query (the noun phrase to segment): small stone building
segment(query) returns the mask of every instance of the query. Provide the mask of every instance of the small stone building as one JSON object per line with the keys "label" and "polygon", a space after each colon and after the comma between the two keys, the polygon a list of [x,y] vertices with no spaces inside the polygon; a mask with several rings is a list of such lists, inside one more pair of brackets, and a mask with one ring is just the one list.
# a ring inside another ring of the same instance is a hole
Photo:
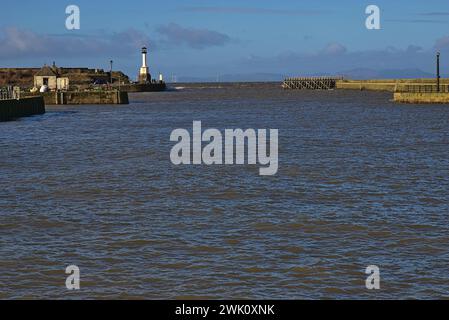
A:
{"label": "small stone building", "polygon": [[46,65],[40,69],[34,76],[34,86],[38,89],[45,85],[52,91],[59,90],[68,90],[69,84],[69,78],[65,77],[61,77],[58,72],[58,69],[54,66],[53,68]]}

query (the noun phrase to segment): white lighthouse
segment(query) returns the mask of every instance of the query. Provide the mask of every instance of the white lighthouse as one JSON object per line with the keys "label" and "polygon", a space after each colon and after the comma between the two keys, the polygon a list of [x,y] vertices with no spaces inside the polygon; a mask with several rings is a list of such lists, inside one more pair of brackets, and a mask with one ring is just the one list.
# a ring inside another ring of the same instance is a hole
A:
{"label": "white lighthouse", "polygon": [[146,83],[151,82],[151,75],[149,71],[149,68],[147,64],[147,55],[148,51],[146,47],[143,47],[142,50],[142,67],[140,68],[139,79],[139,83]]}

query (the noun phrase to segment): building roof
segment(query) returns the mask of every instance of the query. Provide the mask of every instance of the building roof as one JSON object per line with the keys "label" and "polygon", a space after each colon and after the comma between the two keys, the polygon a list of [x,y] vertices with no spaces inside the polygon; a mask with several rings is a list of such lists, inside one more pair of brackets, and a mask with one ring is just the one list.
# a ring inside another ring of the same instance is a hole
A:
{"label": "building roof", "polygon": [[52,77],[56,77],[58,76],[56,72],[50,67],[46,65],[40,69],[35,75],[35,76]]}

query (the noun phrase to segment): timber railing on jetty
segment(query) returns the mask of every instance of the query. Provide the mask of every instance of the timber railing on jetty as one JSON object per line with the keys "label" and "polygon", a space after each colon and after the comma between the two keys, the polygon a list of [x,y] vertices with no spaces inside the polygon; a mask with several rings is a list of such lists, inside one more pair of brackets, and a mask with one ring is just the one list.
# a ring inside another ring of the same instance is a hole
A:
{"label": "timber railing on jetty", "polygon": [[299,90],[331,90],[336,88],[337,81],[344,79],[341,77],[300,77],[298,78],[289,78],[285,79],[282,85],[284,89]]}
{"label": "timber railing on jetty", "polygon": [[20,89],[19,87],[15,87],[9,86],[10,87],[0,88],[0,100],[5,100],[20,99]]}

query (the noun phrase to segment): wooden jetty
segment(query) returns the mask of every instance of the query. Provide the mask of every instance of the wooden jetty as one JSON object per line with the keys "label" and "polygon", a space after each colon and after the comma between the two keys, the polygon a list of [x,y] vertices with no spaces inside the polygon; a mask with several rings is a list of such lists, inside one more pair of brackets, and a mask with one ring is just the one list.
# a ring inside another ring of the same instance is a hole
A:
{"label": "wooden jetty", "polygon": [[344,79],[341,77],[301,77],[297,78],[289,78],[285,79],[282,85],[284,89],[297,90],[331,90],[335,89],[337,85],[337,81]]}

